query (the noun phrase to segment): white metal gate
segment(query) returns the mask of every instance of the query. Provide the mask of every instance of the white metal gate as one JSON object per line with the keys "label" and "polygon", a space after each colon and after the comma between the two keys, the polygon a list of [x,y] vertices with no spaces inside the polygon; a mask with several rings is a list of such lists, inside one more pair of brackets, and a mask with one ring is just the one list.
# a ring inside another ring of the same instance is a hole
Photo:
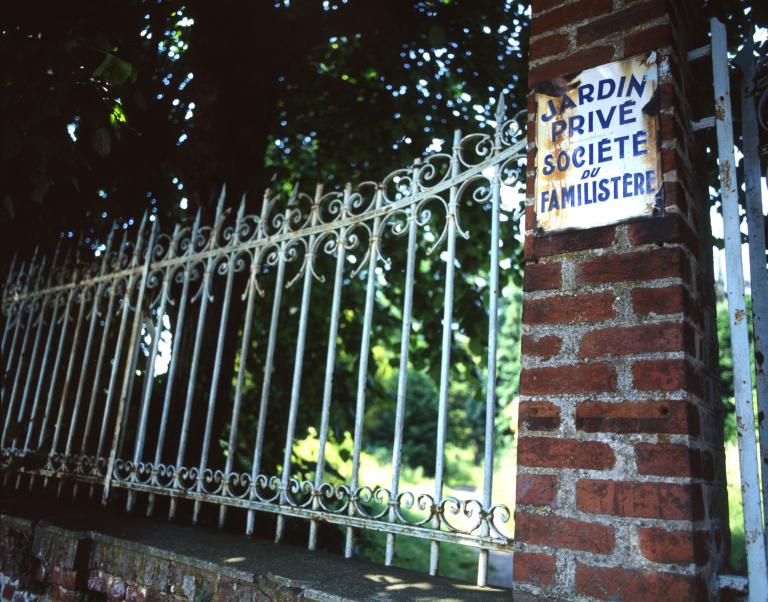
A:
{"label": "white metal gate", "polygon": [[[755,602],[768,600],[768,565],[766,561],[766,517],[768,513],[768,419],[768,384],[765,362],[768,342],[768,272],[766,268],[766,249],[761,194],[761,166],[758,147],[758,128],[756,67],[752,39],[748,40],[736,60],[741,80],[740,92],[742,127],[742,148],[751,277],[753,332],[749,331],[742,258],[742,238],[734,139],[726,28],[719,20],[711,19],[711,45],[690,53],[692,61],[711,54],[714,84],[715,116],[698,123],[699,127],[715,127],[717,136],[719,172],[724,225],[727,295],[733,359],[733,375],[747,559],[749,600]],[[756,425],[753,403],[753,378],[750,359],[756,363],[755,382],[759,420]],[[747,584],[732,576],[723,575],[720,583],[746,588]],[[758,104],[765,107],[768,90]],[[754,357],[750,349],[750,337],[754,345]]]}
{"label": "white metal gate", "polygon": [[[511,536],[502,529],[512,514],[507,506],[492,501],[501,224],[521,217],[501,210],[502,185],[521,186],[526,147],[525,132],[517,118],[506,119],[502,97],[497,104],[495,133],[463,135],[456,131],[450,151],[434,153],[379,180],[328,192],[318,185],[314,192],[266,193],[259,215],[246,214],[245,198],[234,216],[226,209],[223,190],[212,226],[203,225],[200,218],[162,233],[156,220],[142,222],[130,239],[113,230],[97,258],[74,248],[63,262],[58,252],[49,262],[39,256],[10,268],[3,294],[1,463],[6,486],[30,486],[73,483],[74,492],[100,490],[105,504],[111,489],[126,490],[129,511],[145,495],[151,515],[158,495],[170,498],[170,518],[176,514],[178,499],[193,500],[195,523],[203,503],[219,505],[219,523],[223,525],[228,507],[247,510],[247,531],[252,533],[258,512],[277,514],[276,541],[283,539],[286,517],[309,521],[309,549],[315,549],[320,521],[346,528],[345,556],[352,556],[355,529],[386,532],[386,565],[393,562],[396,535],[416,536],[431,541],[430,573],[437,574],[440,541],[480,547],[477,583],[486,585],[489,549],[510,551]],[[448,399],[452,348],[463,327],[453,313],[457,250],[469,236],[460,217],[479,211],[490,239],[486,267],[489,281],[480,284],[487,316],[484,475],[481,499],[458,499],[444,494]],[[400,485],[407,379],[414,324],[414,281],[427,275],[442,298],[442,334],[433,493],[402,491]],[[387,299],[401,319],[391,482],[363,483],[360,466],[375,307],[390,274],[404,273],[401,297]],[[327,479],[325,455],[337,367],[337,341],[347,333],[342,298],[351,278],[365,278],[364,305],[350,310],[360,328],[351,476],[343,484]],[[293,461],[299,406],[316,402],[319,455],[313,480],[297,474]],[[312,319],[313,286],[324,288],[330,301],[330,321],[324,365],[305,365],[308,321]],[[261,377],[257,422],[247,431],[241,417],[246,365],[254,361],[251,346],[259,319],[267,336],[260,341]],[[233,399],[217,399],[226,347],[237,348]],[[293,362],[293,379],[277,400],[272,373],[276,362]],[[282,462],[274,466],[262,463],[266,438],[284,437]],[[170,348],[164,388],[158,384],[154,372],[163,336]],[[201,348],[206,332],[217,332],[212,365],[201,365]],[[234,465],[234,451],[243,439],[253,452],[248,471]],[[443,274],[421,274],[416,267],[422,253],[431,253]],[[291,349],[278,349],[278,330],[290,326],[296,336]],[[288,408],[287,423],[267,426],[276,403]],[[393,265],[383,250],[392,243],[403,249],[404,265]],[[215,416],[228,415],[226,436],[214,431]],[[324,372],[323,384],[309,390],[307,378]],[[285,304],[295,289],[287,321]],[[200,400],[201,378],[208,390]]]}

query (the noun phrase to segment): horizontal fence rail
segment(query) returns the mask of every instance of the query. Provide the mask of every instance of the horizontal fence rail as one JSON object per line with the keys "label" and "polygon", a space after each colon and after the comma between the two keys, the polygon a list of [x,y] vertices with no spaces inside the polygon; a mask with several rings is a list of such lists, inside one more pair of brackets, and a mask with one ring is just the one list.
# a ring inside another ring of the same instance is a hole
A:
{"label": "horizontal fence rail", "polygon": [[[258,215],[247,214],[244,198],[235,212],[225,209],[225,191],[221,194],[212,225],[204,225],[199,211],[193,222],[161,233],[158,220],[143,220],[136,231],[114,228],[98,251],[75,249],[10,265],[2,296],[1,468],[5,487],[55,486],[60,495],[100,495],[105,504],[121,490],[128,511],[143,503],[148,515],[164,510],[173,519],[183,500],[190,500],[192,522],[198,522],[206,504],[218,506],[218,524],[225,524],[228,509],[244,508],[247,533],[258,530],[260,513],[276,514],[275,540],[284,540],[288,517],[309,522],[308,548],[315,549],[322,522],[342,526],[346,557],[354,554],[356,530],[386,532],[385,564],[394,562],[397,534],[431,541],[430,573],[437,574],[440,541],[480,547],[478,583],[487,583],[488,550],[510,550],[509,507],[493,503],[492,489],[495,428],[500,225],[511,220],[502,207],[501,188],[524,185],[525,137],[517,119],[504,119],[503,98],[497,105],[495,133],[455,135],[450,152],[433,154],[380,180],[329,192],[318,185],[312,194],[290,187],[265,195]],[[476,244],[462,225],[465,218],[482,229],[483,278],[475,282],[487,321],[482,372],[485,391],[482,499],[460,499],[444,494],[453,351],[464,334],[453,308],[469,279],[456,276],[472,262],[461,253]],[[433,492],[400,490],[413,333],[429,318],[439,325],[440,365],[435,406],[437,418]],[[382,396],[370,383],[380,318],[401,334],[390,355],[398,377],[393,381],[394,423],[390,425],[392,474],[389,483],[370,483],[361,468],[367,413]],[[329,472],[326,447],[334,436],[339,379],[352,382],[349,423],[352,430],[351,473]],[[297,446],[309,431],[317,441],[316,462],[307,468],[296,457]],[[442,298],[442,317],[423,316],[418,291]],[[308,334],[318,319],[327,329],[321,342]]]}

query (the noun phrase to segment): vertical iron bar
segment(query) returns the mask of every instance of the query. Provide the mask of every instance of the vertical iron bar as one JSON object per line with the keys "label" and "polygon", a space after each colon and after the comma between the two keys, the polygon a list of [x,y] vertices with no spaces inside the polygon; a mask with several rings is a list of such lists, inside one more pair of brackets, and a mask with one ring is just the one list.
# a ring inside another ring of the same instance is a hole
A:
{"label": "vertical iron bar", "polygon": [[45,410],[38,439],[38,449],[42,449],[47,433],[47,426],[50,415],[52,409],[53,399],[58,379],[59,370],[61,362],[64,347],[67,336],[71,306],[76,292],[76,285],[78,274],[76,267],[73,271],[73,277],[69,289],[62,319],[62,327],[53,368],[51,380],[49,385]]}
{"label": "vertical iron bar", "polygon": [[[107,285],[106,274],[116,227],[114,221],[107,237],[107,243],[102,261],[100,276],[101,280],[98,285],[93,301],[90,324],[88,326],[88,340],[83,358],[83,364],[80,374],[72,421],[67,438],[67,444],[64,455],[68,457],[72,450],[72,444],[78,416],[80,411],[80,403],[85,383],[85,378],[91,352],[91,347],[95,333],[96,324],[99,319],[99,307],[104,289]],[[96,369],[91,387],[91,394],[83,430],[83,438],[80,445],[80,462],[85,454],[95,409],[96,395],[101,377],[101,368],[106,348],[115,300],[116,280],[112,281],[107,309],[98,357],[96,361]],[[125,245],[126,232],[124,230],[117,262],[118,270]],[[77,497],[77,481],[72,485],[72,498]]]}
{"label": "vertical iron bar", "polygon": [[[319,437],[319,445],[314,484],[315,493],[319,492],[324,476],[325,449],[327,441],[331,399],[333,384],[333,376],[335,364],[341,294],[343,283],[343,273],[346,256],[346,238],[348,230],[345,226],[338,231],[337,250],[337,255],[328,339]],[[308,547],[311,551],[316,549],[318,522],[313,519],[310,522]],[[351,198],[351,185],[347,184],[344,191],[344,204],[339,219],[344,219],[348,213],[349,205]],[[319,497],[314,494],[312,506],[313,510],[319,510]]]}
{"label": "vertical iron bar", "polygon": [[[99,390],[99,385],[101,378],[102,367],[111,328],[114,310],[114,306],[117,294],[119,279],[116,277],[111,280],[108,305],[105,317],[98,357],[96,364],[96,370],[93,379],[89,403],[89,407],[80,448],[80,453],[85,454],[87,450],[94,413],[96,400]],[[127,231],[124,230],[119,247],[118,256],[116,259],[116,269],[119,270],[123,260],[126,246],[127,235]],[[113,231],[117,225],[113,223]],[[77,484],[75,484],[75,494],[76,492]]]}
{"label": "vertical iron bar", "polygon": [[[165,314],[171,282],[175,271],[174,267],[168,266],[162,281],[161,297],[156,316],[154,335],[146,369],[143,395],[141,404],[139,421],[133,456],[133,470],[136,471],[142,455],[146,434],[146,428],[149,411],[149,406],[154,380],[154,368],[158,352],[160,339],[163,329],[163,319]],[[174,259],[174,243],[179,232],[179,226],[176,224],[169,245],[168,259]],[[129,513],[133,508],[135,500],[135,491],[129,491],[127,499],[126,509]],[[134,471],[132,478],[136,476]]]}
{"label": "vertical iron bar", "polygon": [[[121,418],[125,413],[129,391],[135,372],[135,362],[130,362],[125,369],[122,388],[115,419],[115,429],[104,481],[104,487],[102,495],[102,506],[107,504],[111,483],[112,475],[123,425]],[[154,242],[158,230],[159,220],[155,219],[153,223],[148,242],[145,261],[141,274],[131,333],[129,341],[129,351],[128,356],[132,356],[134,351],[139,345],[139,340],[141,332],[143,298],[146,288],[146,283],[152,258]]]}
{"label": "vertical iron bar", "polygon": [[[146,212],[140,224],[137,234],[137,239],[130,265],[131,271],[126,283],[121,311],[121,317],[107,392],[107,397],[105,402],[95,457],[96,465],[101,461],[104,448],[112,405],[117,388],[117,381],[120,368],[125,336],[130,310],[130,303],[136,281],[137,274],[136,269],[139,265],[143,247],[146,218]],[[104,491],[107,491],[106,480],[112,478],[108,470],[104,473],[105,483]],[[118,412],[115,425],[119,424],[120,414]],[[92,486],[90,492],[92,494],[94,490]],[[137,304],[136,311],[140,309]]]}
{"label": "vertical iron bar", "polygon": [[[0,435],[0,448],[4,448],[5,443],[5,439],[12,415],[21,378],[22,370],[26,365],[24,359],[33,325],[35,314],[37,299],[33,292],[32,280],[35,279],[39,284],[33,288],[39,288],[40,280],[40,274],[44,268],[45,264],[45,259],[44,257],[39,268],[35,273],[30,267],[29,279],[27,290],[33,296],[25,302],[28,312],[28,316],[17,364],[10,397],[7,406],[5,410],[6,416],[3,427],[2,435]],[[18,318],[21,323],[21,313]]]}
{"label": "vertical iron bar", "polygon": [[[59,295],[62,294],[57,292],[51,294],[52,314],[49,324],[45,347],[37,382],[33,405],[30,414],[30,418],[24,442],[24,451],[29,450],[29,444],[31,439],[40,400],[47,371],[48,360],[59,311]],[[48,279],[48,287],[52,283],[55,265],[55,259],[58,255],[58,245],[54,259]]]}
{"label": "vertical iron bar", "polygon": [[[483,474],[483,510],[488,513],[492,506],[493,467],[494,459],[497,365],[498,312],[499,286],[500,207],[501,165],[495,165],[491,185],[491,230],[489,276],[489,300],[488,349],[487,367],[488,377],[486,388],[485,431]],[[497,154],[501,149],[501,138],[505,117],[505,106],[503,93],[497,102],[496,119],[496,128],[493,155]],[[487,586],[489,551],[481,548],[479,555],[477,585],[483,587]],[[481,536],[486,537],[490,534],[490,514],[483,521],[481,527]]]}
{"label": "vertical iron bar", "polygon": [[[363,437],[363,423],[365,411],[366,388],[370,350],[370,343],[374,304],[376,280],[376,266],[379,252],[378,233],[381,218],[376,217],[373,222],[369,243],[368,269],[366,287],[366,296],[359,358],[356,400],[351,483],[351,488],[353,499],[357,499],[356,493],[359,486],[360,457]],[[351,558],[354,542],[354,529],[347,526],[345,542],[345,558]],[[383,193],[379,186],[376,190],[374,205],[376,211],[381,208]],[[350,504],[348,513],[352,516],[355,512],[354,504]]]}
{"label": "vertical iron bar", "polygon": [[[181,429],[176,459],[175,486],[181,488],[178,471],[183,465],[186,448],[198,367],[208,303],[210,299],[209,292],[209,285],[211,277],[211,271],[214,266],[214,257],[210,256],[207,261],[201,285],[200,304],[191,365]],[[212,250],[215,246],[223,217],[223,204],[225,192],[223,187],[217,206],[214,224],[207,247]],[[175,518],[177,506],[177,498],[173,497],[170,502],[169,519]]]}
{"label": "vertical iron bar", "polygon": [[[6,363],[0,383],[0,408],[3,408],[6,397],[6,390],[5,383],[8,382],[12,365],[21,325],[23,311],[26,303],[23,299],[18,302],[15,324],[13,328],[14,333],[12,338],[10,350],[6,360]],[[22,261],[17,279],[17,286],[19,286],[23,280],[24,270],[25,265]],[[21,293],[24,294],[28,286],[29,276],[31,274],[34,263],[34,256],[28,273],[28,281]],[[9,326],[11,321],[9,317]]]}
{"label": "vertical iron bar", "polygon": [[[59,248],[58,243],[54,252],[51,266],[48,277],[44,285],[46,292],[40,296],[40,315],[38,320],[34,343],[31,355],[30,363],[23,391],[18,414],[18,422],[21,424],[23,420],[29,395],[31,391],[32,382],[35,371],[45,320],[45,316],[48,300],[52,295],[47,290],[50,286],[57,259]],[[32,408],[30,414],[30,424],[36,411],[37,407],[36,402]],[[10,446],[15,449],[17,436],[15,433]],[[16,489],[18,489],[21,474],[18,476]],[[43,275],[41,268],[40,278],[42,282]]]}
{"label": "vertical iron bar", "polygon": [[[246,315],[242,335],[235,395],[233,404],[224,474],[226,480],[231,472],[233,467],[234,451],[237,444],[237,438],[238,426],[245,372],[245,363],[250,342],[250,333],[252,326],[255,297],[255,266],[252,262],[247,287]],[[219,510],[219,518],[218,522],[219,528],[223,528],[226,520],[227,506],[222,504]],[[248,510],[249,516],[253,512]]]}
{"label": "vertical iron bar", "polygon": [[[16,254],[13,255],[3,292],[2,306],[6,306],[6,301],[10,300],[10,293],[12,285],[14,273],[13,270],[15,266],[16,258]],[[12,322],[11,318],[10,309],[13,303],[9,303],[6,313],[6,319],[3,328],[2,340],[0,343],[0,357],[4,357],[7,338],[10,328]]]}
{"label": "vertical iron bar", "polygon": [[[392,460],[391,498],[388,519],[390,523],[394,523],[397,517],[395,508],[398,502],[402,455],[402,447],[407,389],[410,340],[412,325],[412,307],[416,253],[417,231],[417,218],[414,205],[412,203],[407,223],[408,233],[405,285],[403,296],[403,303],[397,391]],[[387,533],[385,556],[385,566],[391,566],[394,560],[395,548],[395,537],[393,533]],[[417,160],[412,173],[411,195],[417,194],[417,184],[419,163]]]}
{"label": "vertical iron bar", "polygon": [[86,341],[75,399],[70,426],[65,447],[65,456],[69,456],[72,450],[74,435],[77,424],[86,378],[95,331],[96,324],[98,320],[100,300],[106,284],[105,277],[114,236],[114,228],[111,228],[108,237],[100,270],[100,279],[96,287],[92,304]]}
{"label": "vertical iron bar", "polygon": [[[302,297],[293,375],[289,413],[280,487],[280,504],[287,504],[287,490],[290,478],[291,462],[291,454],[293,445],[301,386],[305,344],[313,270],[315,236],[311,235],[309,240],[305,260]],[[323,189],[319,183],[316,188],[315,199],[312,209],[311,226],[317,225],[319,218],[319,205]],[[277,518],[275,541],[279,543],[283,536],[285,524],[285,517],[280,513]]]}
{"label": "vertical iron bar", "polygon": [[[442,338],[441,372],[439,388],[437,434],[434,491],[434,505],[440,509],[443,490],[445,450],[447,423],[447,407],[450,376],[450,360],[452,337],[453,302],[455,259],[457,189],[454,184],[450,189],[449,203],[446,215],[447,241],[447,248]],[[456,178],[459,173],[459,152],[460,134],[457,130],[454,135],[454,141],[451,165],[451,177]],[[439,571],[439,542],[430,540],[430,575],[437,575]],[[432,522],[433,528],[440,529],[439,511],[435,510]]]}
{"label": "vertical iron bar", "polygon": [[59,404],[59,409],[56,421],[54,427],[53,438],[51,446],[51,454],[57,453],[59,439],[61,435],[63,418],[66,407],[68,394],[72,380],[74,367],[80,340],[80,333],[85,311],[87,300],[86,293],[88,286],[83,286],[81,290],[79,306],[68,364],[65,376],[63,388]]}
{"label": "vertical iron bar", "polygon": [[[758,415],[768,416],[768,379],[765,362],[768,357],[768,271],[765,266],[766,246],[761,193],[761,167],[758,136],[759,126],[755,106],[755,71],[754,40],[747,35],[744,48],[736,60],[743,72],[741,91],[742,137],[744,159],[746,214],[749,237],[749,253],[752,296],[752,307]],[[768,515],[768,420],[758,420],[760,441],[764,524]],[[768,546],[768,529],[764,529],[767,550]]]}
{"label": "vertical iron bar", "polygon": [[[207,467],[218,388],[226,333],[226,329],[229,313],[233,280],[237,257],[236,252],[232,251],[227,258],[227,273],[224,297],[221,310],[212,377],[210,386],[203,441],[198,469],[197,492],[203,495],[203,474]],[[244,214],[245,202],[245,196],[243,196],[237,215],[234,232],[232,239],[232,247],[236,244],[238,231],[239,232]],[[193,518],[193,524],[197,524],[202,503],[199,498],[194,501]]]}
{"label": "vertical iron bar", "polygon": [[[182,289],[176,323],[176,328],[173,334],[173,343],[170,362],[167,377],[161,418],[153,465],[156,471],[161,461],[166,433],[166,429],[176,370],[178,363],[178,358],[188,298],[191,273],[192,273],[193,262],[187,261],[184,266],[184,271]],[[187,258],[195,253],[195,242],[198,235],[200,223],[200,210],[198,209],[192,228],[186,254]],[[148,500],[147,516],[151,516],[154,510],[155,494],[151,493]]]}
{"label": "vertical iron bar", "polygon": [[[261,468],[261,456],[265,431],[277,333],[284,281],[287,243],[283,242],[279,249],[278,263],[268,339],[261,393],[255,446],[251,470],[251,487],[255,487],[255,483]],[[252,321],[256,287],[256,266],[252,263],[248,291],[248,305],[242,343],[232,423],[236,426],[239,413],[245,369],[245,361],[250,342],[249,337]],[[260,228],[266,225],[269,191],[266,192],[262,207],[259,235],[268,238],[266,231]],[[251,535],[254,529],[255,511],[247,510],[246,534]],[[289,231],[291,203],[284,214],[283,226],[284,232]],[[223,524],[225,508],[223,505],[220,512],[220,528]],[[232,450],[236,440],[232,434],[228,448]],[[232,451],[228,457],[227,472],[231,469]],[[298,192],[298,186],[294,189],[293,198],[295,202]],[[250,496],[252,500],[254,492],[252,488]]]}
{"label": "vertical iron bar", "polygon": [[711,18],[712,42],[712,59],[716,108],[715,112],[725,239],[727,290],[733,359],[734,391],[741,473],[741,486],[744,517],[750,602],[768,600],[768,577],[763,532],[752,393],[752,378],[749,357],[750,352],[741,251],[741,235],[732,121],[726,35],[725,26],[715,18]]}

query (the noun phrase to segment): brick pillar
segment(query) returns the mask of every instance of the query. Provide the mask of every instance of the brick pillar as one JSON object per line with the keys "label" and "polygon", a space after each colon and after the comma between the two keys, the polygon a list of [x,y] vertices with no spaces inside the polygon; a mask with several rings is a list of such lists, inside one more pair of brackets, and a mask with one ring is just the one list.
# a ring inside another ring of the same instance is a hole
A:
{"label": "brick pillar", "polygon": [[[697,89],[685,53],[706,42],[703,9],[694,0],[533,0],[531,25],[528,206],[526,216],[525,266],[514,571],[516,599],[684,600],[717,599],[716,574],[726,554],[727,523],[721,520],[725,510],[721,410],[718,385],[708,198],[701,149],[707,145],[690,130],[691,100],[712,93]],[[551,79],[652,50],[664,57],[659,72],[661,146],[666,215],[602,228],[539,237],[534,235],[533,201],[536,151],[534,90]]]}

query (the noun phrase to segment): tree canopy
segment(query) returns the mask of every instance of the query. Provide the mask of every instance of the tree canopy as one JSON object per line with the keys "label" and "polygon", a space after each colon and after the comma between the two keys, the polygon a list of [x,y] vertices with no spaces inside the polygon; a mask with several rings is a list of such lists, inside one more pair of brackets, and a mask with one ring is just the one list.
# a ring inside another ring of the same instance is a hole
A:
{"label": "tree canopy", "polygon": [[34,1],[5,3],[1,10],[4,65],[1,209],[3,226],[14,232],[29,230],[22,246],[55,239],[59,233],[88,229],[94,243],[112,223],[137,219],[145,209],[172,220],[189,214],[183,208],[210,207],[224,182],[235,195],[248,190],[255,205],[271,180],[338,183],[379,177],[422,154],[424,148],[450,137],[452,128],[479,129],[492,117],[494,100],[503,90],[512,111],[524,106],[527,53],[527,3],[517,0],[390,0],[382,3],[356,0],[302,0],[194,2],[133,0],[122,2],[84,2],[71,5]]}

